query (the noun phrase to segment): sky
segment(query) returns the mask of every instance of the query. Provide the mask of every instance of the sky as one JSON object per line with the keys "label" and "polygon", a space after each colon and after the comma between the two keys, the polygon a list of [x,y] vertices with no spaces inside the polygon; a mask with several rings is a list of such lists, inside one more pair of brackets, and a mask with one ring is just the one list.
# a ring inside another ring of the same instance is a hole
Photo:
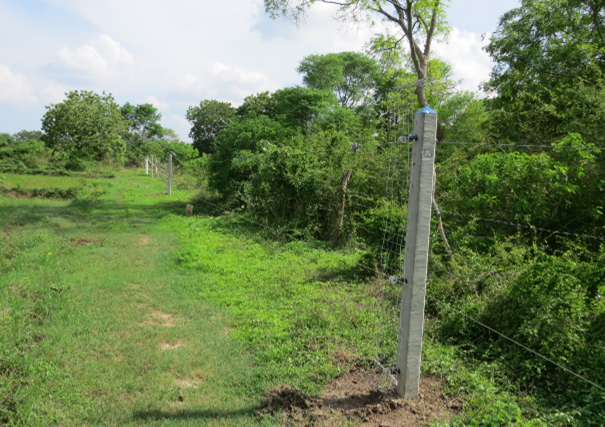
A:
{"label": "sky", "polygon": [[[361,51],[372,35],[386,29],[379,21],[373,29],[365,25],[350,27],[333,20],[334,5],[316,4],[298,26],[280,19],[272,20],[265,13],[260,0],[0,0],[0,132],[14,133],[19,131],[40,129],[42,117],[48,105],[61,102],[69,90],[89,90],[111,93],[118,103],[152,103],[162,114],[162,125],[175,130],[182,140],[189,141],[189,124],[184,117],[187,109],[205,99],[215,99],[238,105],[250,94],[302,84],[302,78],[295,70],[306,55],[348,51]],[[462,80],[462,89],[477,90],[480,83],[488,79],[492,64],[489,57],[482,49],[491,33],[495,31],[501,14],[519,5],[519,0],[450,0],[448,20],[452,28],[448,43],[435,44],[433,52],[452,64],[455,77]]]}

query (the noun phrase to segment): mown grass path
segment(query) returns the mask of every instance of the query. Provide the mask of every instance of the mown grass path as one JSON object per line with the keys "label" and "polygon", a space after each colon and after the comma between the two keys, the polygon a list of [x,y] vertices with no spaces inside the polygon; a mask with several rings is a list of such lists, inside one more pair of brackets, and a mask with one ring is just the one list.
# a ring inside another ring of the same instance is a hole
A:
{"label": "mown grass path", "polygon": [[51,426],[191,426],[272,425],[274,421],[257,417],[261,394],[247,386],[255,367],[242,344],[229,338],[229,316],[195,296],[196,273],[177,266],[174,259],[179,237],[175,231],[162,226],[162,218],[171,213],[184,213],[187,194],[176,192],[169,203],[162,195],[163,185],[143,175],[131,173],[99,184],[109,192],[99,202],[92,199],[75,202],[0,198],[0,256],[0,393],[0,425]]}

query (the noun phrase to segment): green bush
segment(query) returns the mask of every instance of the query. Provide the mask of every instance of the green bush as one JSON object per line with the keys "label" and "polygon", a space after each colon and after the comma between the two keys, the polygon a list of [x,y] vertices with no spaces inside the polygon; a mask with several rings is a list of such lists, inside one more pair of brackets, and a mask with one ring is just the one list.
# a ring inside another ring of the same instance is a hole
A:
{"label": "green bush", "polygon": [[86,165],[83,160],[76,158],[70,158],[65,164],[64,168],[69,171],[80,172],[82,172],[86,170]]}
{"label": "green bush", "polygon": [[[438,256],[432,256],[430,269],[431,277],[428,289],[427,311],[431,318],[431,335],[441,341],[464,349],[463,358],[473,365],[489,362],[500,381],[511,381],[518,393],[532,395],[543,408],[551,408],[559,413],[566,413],[583,425],[595,425],[605,420],[596,415],[605,404],[602,394],[598,389],[541,357],[492,332],[469,319],[475,319],[549,359],[599,384],[605,383],[605,336],[602,332],[605,326],[605,255],[583,260],[573,256],[553,256],[504,243],[493,245],[486,253],[479,253],[467,248],[454,247],[454,259],[445,262]],[[504,407],[485,415],[487,421],[501,412],[512,413]],[[510,425],[501,420],[501,424],[475,424],[480,425]],[[444,303],[456,308],[449,311]],[[547,425],[567,425],[552,422]]]}

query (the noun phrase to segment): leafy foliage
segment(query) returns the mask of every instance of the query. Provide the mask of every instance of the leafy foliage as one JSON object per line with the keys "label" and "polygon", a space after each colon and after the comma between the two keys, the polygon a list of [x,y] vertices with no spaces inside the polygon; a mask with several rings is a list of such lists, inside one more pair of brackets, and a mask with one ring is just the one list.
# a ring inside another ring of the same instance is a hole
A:
{"label": "leafy foliage", "polygon": [[100,95],[90,91],[72,91],[67,94],[67,99],[59,104],[52,104],[46,107],[47,111],[42,120],[43,141],[54,152],[60,152],[68,156],[84,157],[97,160],[110,159],[122,160],[125,150],[125,144],[120,136],[124,130],[124,125],[119,107],[111,95]]}
{"label": "leafy foliage", "polygon": [[342,52],[322,55],[311,55],[304,58],[297,70],[303,77],[304,85],[313,89],[333,91],[336,95],[340,106],[355,107],[368,102],[377,77],[379,72],[379,66],[374,60],[358,52]]}
{"label": "leafy foliage", "polygon": [[189,136],[193,139],[193,146],[201,153],[212,154],[215,150],[216,138],[221,130],[223,130],[235,116],[235,109],[228,103],[212,100],[203,100],[199,106],[191,107],[187,111],[186,117],[192,126]]}
{"label": "leafy foliage", "polygon": [[276,107],[276,100],[273,94],[267,91],[254,95],[247,96],[241,106],[236,109],[237,116],[244,117],[248,115],[248,113],[253,112],[257,115],[264,115],[274,119],[277,114]]}
{"label": "leafy foliage", "polygon": [[601,144],[605,141],[602,130],[605,125],[604,91],[605,15],[605,2],[590,0],[524,0],[521,6],[506,13],[501,19],[499,27],[486,48],[497,64],[485,88],[496,96],[487,103],[493,115],[491,129],[493,138],[535,144],[548,144],[570,133],[579,133],[585,141]]}

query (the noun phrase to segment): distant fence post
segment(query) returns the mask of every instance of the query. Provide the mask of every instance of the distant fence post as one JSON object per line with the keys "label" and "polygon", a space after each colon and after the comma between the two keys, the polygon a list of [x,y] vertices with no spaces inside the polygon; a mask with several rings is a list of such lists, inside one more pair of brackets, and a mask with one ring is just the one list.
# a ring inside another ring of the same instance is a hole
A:
{"label": "distant fence post", "polygon": [[403,284],[397,357],[397,393],[404,398],[414,398],[418,396],[419,389],[427,272],[429,249],[429,240],[434,182],[434,165],[437,125],[437,113],[428,106],[415,114],[414,133],[418,138],[413,144],[411,174],[409,194]]}
{"label": "distant fence post", "polygon": [[172,159],[172,155],[171,151],[168,155],[168,162],[167,169],[168,167],[167,176],[167,195],[171,197],[171,191],[172,171],[172,164],[173,164]]}
{"label": "distant fence post", "polygon": [[154,163],[154,157],[155,156],[151,155],[151,179],[153,179],[154,173],[155,164]]}
{"label": "distant fence post", "polygon": [[149,173],[149,157],[147,154],[145,157],[145,165],[146,175],[150,174]]}

